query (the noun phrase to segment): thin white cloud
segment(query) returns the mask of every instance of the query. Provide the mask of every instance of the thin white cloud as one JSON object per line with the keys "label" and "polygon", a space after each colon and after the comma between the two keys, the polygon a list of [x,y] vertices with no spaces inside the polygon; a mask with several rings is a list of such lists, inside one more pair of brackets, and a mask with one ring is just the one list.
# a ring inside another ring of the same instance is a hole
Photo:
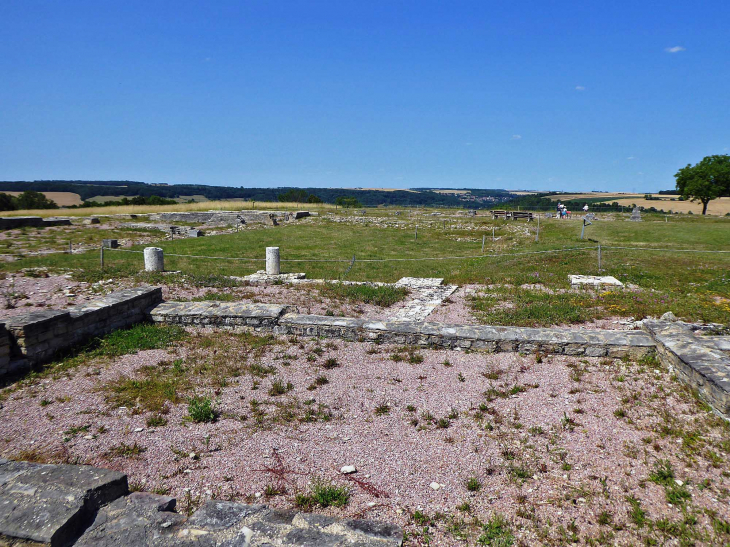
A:
{"label": "thin white cloud", "polygon": [[635,158],[634,156],[630,156],[625,159],[629,160],[634,160]]}
{"label": "thin white cloud", "polygon": [[584,86],[580,86],[580,85],[575,87],[575,90],[580,91],[585,91],[586,88]]}
{"label": "thin white cloud", "polygon": [[522,139],[522,136],[518,134],[514,134],[513,136],[512,134],[512,140],[518,140]]}
{"label": "thin white cloud", "polygon": [[665,51],[669,53],[676,53],[684,51],[687,49],[681,46],[674,46],[672,47],[665,48]]}

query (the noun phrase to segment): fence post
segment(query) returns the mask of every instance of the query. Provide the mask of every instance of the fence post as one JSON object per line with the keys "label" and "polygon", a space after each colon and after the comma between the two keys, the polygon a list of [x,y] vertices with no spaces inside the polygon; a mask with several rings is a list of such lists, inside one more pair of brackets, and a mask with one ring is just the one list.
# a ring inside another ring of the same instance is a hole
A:
{"label": "fence post", "polygon": [[69,248],[68,253],[71,254],[72,254],[73,250],[72,252],[72,243],[73,242],[69,241]]}
{"label": "fence post", "polygon": [[414,241],[417,241],[418,233],[418,225],[416,225],[415,230],[415,236]]}
{"label": "fence post", "polygon": [[597,251],[598,260],[598,269],[599,275],[602,270],[602,263],[601,265],[602,259],[601,246],[599,243],[598,248],[598,253]]}
{"label": "fence post", "polygon": [[538,242],[539,240],[540,221],[540,218],[539,213],[538,211],[537,220],[537,228],[536,237],[535,241]]}
{"label": "fence post", "polygon": [[485,242],[485,238],[486,236],[487,235],[483,234],[482,244],[481,251],[482,255],[484,252]]}
{"label": "fence post", "polygon": [[102,242],[100,249],[100,268],[103,273],[104,267],[104,246]]}
{"label": "fence post", "polygon": [[492,230],[492,240],[494,243],[495,239],[495,228],[493,225]]}

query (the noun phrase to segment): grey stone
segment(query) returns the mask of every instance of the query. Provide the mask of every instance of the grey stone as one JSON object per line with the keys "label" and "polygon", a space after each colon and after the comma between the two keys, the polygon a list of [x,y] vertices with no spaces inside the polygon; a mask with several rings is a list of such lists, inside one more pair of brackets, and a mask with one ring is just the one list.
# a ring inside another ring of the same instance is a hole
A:
{"label": "grey stone", "polygon": [[116,239],[103,239],[102,242],[102,247],[107,248],[115,249],[119,247],[118,240]]}
{"label": "grey stone", "polygon": [[662,321],[674,322],[677,321],[677,317],[670,311],[668,311],[663,314],[660,319]]}
{"label": "grey stone", "polygon": [[393,524],[370,520],[347,520],[342,524],[357,532],[374,538],[390,540],[402,541],[403,537],[403,533],[401,528]]}
{"label": "grey stone", "polygon": [[153,247],[148,247],[144,249],[144,262],[146,271],[164,271],[164,260],[163,251],[161,248]]}
{"label": "grey stone", "polygon": [[302,547],[336,547],[346,545],[346,541],[343,536],[326,533],[315,529],[307,529],[293,528],[283,539],[282,545]]}
{"label": "grey stone", "polygon": [[266,508],[263,505],[251,506],[233,502],[229,502],[214,500],[210,500],[203,504],[194,514],[187,523],[191,526],[195,526],[211,530],[217,530],[229,528],[239,523],[243,519]]}
{"label": "grey stone", "polygon": [[26,462],[5,461],[0,468],[0,536],[30,540],[49,544],[53,546],[66,544],[80,535],[84,523],[92,518],[99,507],[127,494],[128,490],[126,475],[113,471],[84,466],[31,464]]}

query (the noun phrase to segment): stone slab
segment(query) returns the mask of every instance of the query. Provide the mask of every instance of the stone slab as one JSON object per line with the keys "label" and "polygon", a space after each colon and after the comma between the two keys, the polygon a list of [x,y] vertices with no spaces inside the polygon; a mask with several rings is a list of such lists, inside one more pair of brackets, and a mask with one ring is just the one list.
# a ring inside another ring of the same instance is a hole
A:
{"label": "stone slab", "polygon": [[583,288],[587,287],[592,288],[617,287],[619,288],[625,285],[613,276],[599,276],[577,275],[569,275],[572,288]]}
{"label": "stone slab", "polygon": [[99,507],[127,494],[128,488],[126,475],[118,472],[86,466],[37,464],[4,460],[0,460],[0,536],[34,541],[48,544],[52,547],[66,545],[81,534],[83,528],[93,517]]}

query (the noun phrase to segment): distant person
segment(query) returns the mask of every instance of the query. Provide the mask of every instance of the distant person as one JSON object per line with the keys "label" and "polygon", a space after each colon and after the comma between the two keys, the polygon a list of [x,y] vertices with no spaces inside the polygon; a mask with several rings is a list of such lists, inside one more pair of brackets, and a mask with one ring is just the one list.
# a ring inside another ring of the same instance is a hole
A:
{"label": "distant person", "polygon": [[583,208],[584,212],[587,213],[589,209],[589,208],[588,204],[585,204]]}

